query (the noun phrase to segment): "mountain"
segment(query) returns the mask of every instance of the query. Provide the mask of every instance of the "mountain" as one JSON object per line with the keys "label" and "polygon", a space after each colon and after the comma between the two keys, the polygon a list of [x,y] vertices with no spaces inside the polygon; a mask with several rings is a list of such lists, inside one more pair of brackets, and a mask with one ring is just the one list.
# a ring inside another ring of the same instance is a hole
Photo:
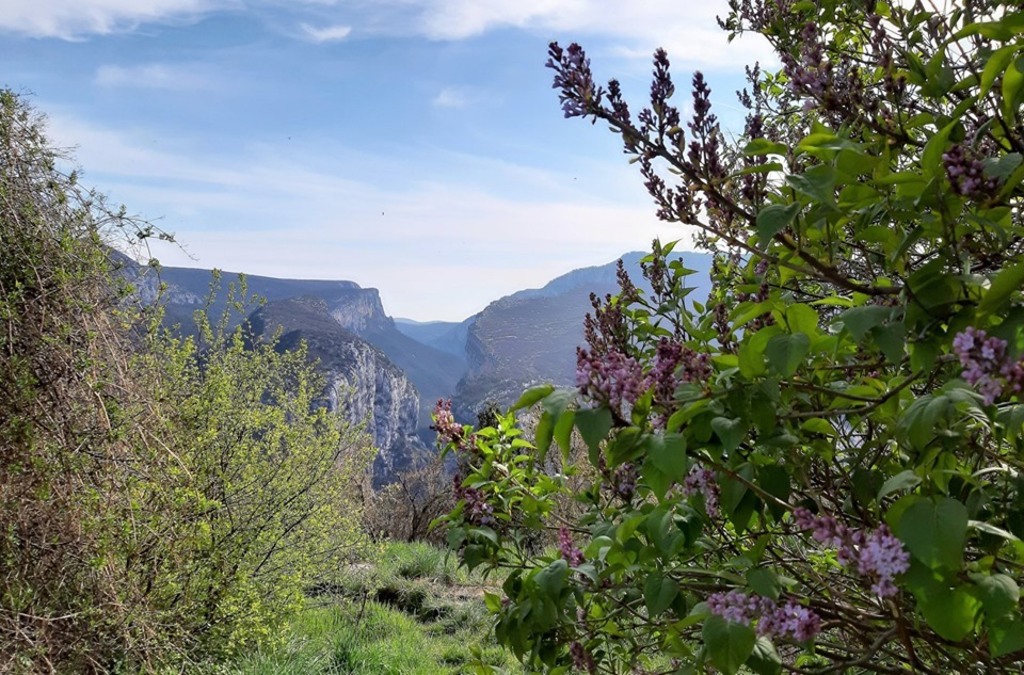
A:
{"label": "mountain", "polygon": [[[265,333],[281,329],[283,348],[306,341],[328,380],[327,404],[347,409],[352,420],[366,420],[381,452],[376,477],[389,476],[428,452],[433,442],[429,415],[438,398],[452,398],[457,419],[470,422],[487,402],[508,406],[529,386],[549,382],[568,387],[575,383],[576,347],[583,343],[583,320],[592,309],[590,293],[601,296],[618,291],[615,262],[602,265],[574,270],[537,289],[526,289],[492,302],[483,311],[460,322],[419,322],[387,316],[377,289],[363,288],[351,281],[297,280],[245,275],[246,291],[268,300],[247,319]],[[131,276],[141,297],[151,302],[160,296],[170,322],[190,326],[193,312],[208,305],[215,318],[229,306],[226,287],[242,282],[237,273],[223,273],[209,304],[213,273],[209,270],[168,267],[159,269],[159,275],[144,272],[133,262]],[[696,253],[675,254],[696,273],[691,277],[695,299],[704,300],[709,290],[710,256]],[[624,265],[639,288],[645,288],[638,263],[645,254],[636,252],[623,255]],[[243,313],[233,319],[234,325],[247,320]],[[341,392],[352,390],[347,399]]]}
{"label": "mountain", "polygon": [[352,423],[364,423],[379,450],[374,466],[374,476],[377,483],[386,482],[427,453],[426,447],[416,436],[420,404],[418,392],[403,370],[394,364],[383,352],[342,325],[329,304],[321,298],[307,296],[269,302],[253,312],[248,321],[252,334],[266,337],[279,334],[278,349],[287,350],[294,349],[304,342],[326,380],[325,402],[331,410],[341,409]]}
{"label": "mountain", "polygon": [[394,318],[395,327],[404,334],[421,343],[451,354],[464,357],[466,352],[466,341],[469,327],[476,318],[471,317],[461,322],[448,322],[442,321],[420,322],[408,319]]}
{"label": "mountain", "polygon": [[[585,314],[594,311],[589,297],[592,292],[600,296],[617,293],[616,261],[603,265],[578,269],[556,278],[541,288],[521,291],[495,301],[477,315],[468,328],[466,347],[469,369],[458,385],[452,404],[458,420],[474,420],[477,412],[488,402],[508,407],[527,387],[547,382],[569,387],[575,383],[576,347],[583,345],[583,325]],[[690,278],[694,288],[693,297],[703,301],[710,290],[711,255],[687,252],[673,255],[695,272]],[[625,268],[636,285],[646,290],[639,263],[646,253],[634,252],[622,256]]]}
{"label": "mountain", "polygon": [[[351,281],[281,279],[254,275],[244,275],[244,284],[248,295],[262,298],[270,302],[299,297],[317,298],[325,302],[330,315],[338,325],[371,344],[386,355],[393,363],[403,370],[418,392],[420,403],[416,426],[425,438],[429,436],[430,412],[437,399],[450,397],[468,368],[464,352],[456,353],[425,344],[401,332],[393,319],[386,314],[377,289],[363,288]],[[231,272],[221,272],[220,282],[215,285],[212,270],[171,267],[163,267],[141,277],[136,283],[144,299],[153,300],[159,293],[160,284],[165,285],[161,297],[169,322],[180,324],[186,332],[192,324],[192,313],[204,306],[214,290],[210,311],[213,316],[219,316],[228,306],[228,287],[242,285],[242,275]],[[235,325],[245,319],[244,313],[233,318]]]}

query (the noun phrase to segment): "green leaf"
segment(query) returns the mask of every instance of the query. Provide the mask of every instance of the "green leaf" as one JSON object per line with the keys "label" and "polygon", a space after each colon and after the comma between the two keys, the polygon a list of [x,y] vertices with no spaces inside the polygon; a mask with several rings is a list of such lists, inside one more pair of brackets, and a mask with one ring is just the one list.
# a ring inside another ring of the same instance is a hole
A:
{"label": "green leaf", "polygon": [[711,420],[711,426],[719,438],[725,451],[729,452],[736,449],[739,446],[746,434],[746,426],[740,418],[733,419],[722,417],[716,417]]}
{"label": "green leaf", "polygon": [[879,490],[877,497],[878,501],[893,493],[916,486],[921,482],[920,477],[912,470],[906,470],[887,479]]}
{"label": "green leaf", "polygon": [[762,247],[766,247],[773,236],[787,227],[793,220],[801,208],[797,202],[787,205],[781,205],[775,204],[767,206],[758,213],[756,221],[756,227]]}
{"label": "green leaf", "polygon": [[899,422],[900,430],[905,433],[912,444],[919,449],[923,449],[935,437],[939,420],[943,417],[953,408],[949,399],[943,395],[935,396],[927,394],[918,398],[907,408]]}
{"label": "green leaf", "polygon": [[685,437],[680,434],[665,434],[648,436],[647,452],[650,459],[656,467],[674,481],[680,481],[684,479],[689,468],[689,464],[686,454],[686,446]]}
{"label": "green leaf", "polygon": [[874,305],[867,305],[849,309],[841,313],[837,319],[842,322],[844,328],[849,331],[857,343],[862,343],[865,337],[871,329],[876,327],[888,320],[892,313],[891,308]]}
{"label": "green leaf", "polygon": [[765,596],[778,601],[782,588],[781,583],[777,574],[768,568],[762,567],[750,570],[747,574],[747,587],[759,595]]}
{"label": "green leaf", "polygon": [[677,595],[679,590],[675,581],[658,571],[653,571],[648,575],[644,589],[644,599],[649,615],[653,617],[662,613],[671,606]]}
{"label": "green leaf", "polygon": [[555,388],[553,385],[547,384],[529,389],[522,394],[519,399],[509,410],[512,411],[530,407],[553,392]]}
{"label": "green leaf", "polygon": [[661,470],[648,457],[641,467],[641,475],[645,484],[657,498],[659,502],[663,500],[674,482]]}
{"label": "green leaf", "polygon": [[789,377],[794,374],[809,352],[810,344],[810,338],[804,333],[776,335],[769,340],[765,352],[769,366],[774,371],[783,377]]}
{"label": "green leaf", "polygon": [[961,568],[966,540],[968,517],[967,509],[962,503],[949,497],[944,497],[936,501],[932,499],[922,499],[914,503],[903,512],[898,524],[897,535],[917,559],[932,569],[941,568],[951,571],[957,571]]}
{"label": "green leaf", "polygon": [[[777,465],[767,465],[758,468],[758,484],[769,494],[784,502],[788,502],[791,492],[790,474],[784,467]],[[777,519],[781,519],[787,509],[771,501],[766,500],[768,508]]]}
{"label": "green leaf", "polygon": [[606,438],[613,425],[613,421],[611,413],[606,407],[591,409],[581,409],[576,412],[574,422],[582,438],[590,450],[590,459],[593,465],[597,465],[601,442]]}
{"label": "green leaf", "polygon": [[982,317],[987,316],[1002,309],[1006,305],[1013,293],[1019,291],[1024,285],[1024,262],[1019,262],[1015,264],[1006,266],[993,279],[989,288],[979,304],[978,310]]}
{"label": "green leaf", "polygon": [[772,154],[785,156],[788,151],[788,147],[780,143],[773,142],[763,138],[755,138],[746,145],[743,151],[744,155],[749,156],[769,155]]}
{"label": "green leaf", "polygon": [[745,664],[747,668],[760,675],[779,675],[782,670],[782,661],[774,646],[771,641],[766,638],[762,637],[757,639],[752,652]]}
{"label": "green leaf", "polygon": [[926,81],[921,90],[924,95],[932,98],[936,98],[946,95],[955,83],[953,72],[945,63],[945,51],[941,47],[933,54],[925,68]]}
{"label": "green leaf", "polygon": [[955,642],[962,640],[973,632],[976,618],[981,605],[968,588],[960,586],[950,591],[923,594],[918,600],[923,614],[926,620],[939,636]]}
{"label": "green leaf", "polygon": [[836,178],[835,168],[827,164],[818,164],[808,169],[802,174],[792,174],[786,177],[786,181],[798,192],[810,198],[817,204],[832,205],[835,201],[834,189]]}
{"label": "green leaf", "polygon": [[1017,59],[1004,71],[1002,86],[1002,111],[1007,124],[1014,125],[1017,121],[1017,114],[1021,101],[1021,97],[1024,92],[1024,74],[1021,59]]}
{"label": "green leaf", "polygon": [[703,627],[703,640],[712,664],[726,675],[734,675],[747,660],[753,651],[756,640],[754,630],[748,625],[727,622],[724,618],[713,614],[705,620]]}
{"label": "green leaf", "polygon": [[558,599],[569,575],[569,570],[567,562],[559,557],[536,574],[535,581],[540,591],[552,599]]}
{"label": "green leaf", "polygon": [[992,656],[996,658],[1019,651],[1024,649],[1024,623],[1019,618],[1012,621],[1000,622],[990,628],[989,637],[989,649]]}
{"label": "green leaf", "polygon": [[741,343],[738,354],[740,371],[744,377],[751,379],[764,373],[766,369],[766,364],[764,358],[765,351],[769,342],[774,336],[782,334],[782,329],[776,325],[771,325],[758,331]]}
{"label": "green leaf", "polygon": [[1000,183],[1006,183],[1020,166],[1024,163],[1024,156],[1017,152],[1013,152],[1004,155],[997,160],[986,160],[984,172],[986,176],[993,177],[999,179]]}
{"label": "green leaf", "polygon": [[575,411],[571,410],[567,410],[558,417],[553,430],[553,436],[559,447],[561,448],[564,459],[568,460],[571,449],[571,436],[575,419]]}
{"label": "green leaf", "polygon": [[1017,609],[1020,599],[1020,590],[1015,580],[1008,575],[996,573],[990,575],[975,573],[969,575],[972,581],[979,590],[979,595],[988,618],[998,618],[1012,614]]}
{"label": "green leaf", "polygon": [[898,322],[872,328],[871,334],[875,342],[890,363],[900,363],[905,354],[906,346],[905,326]]}
{"label": "green leaf", "polygon": [[502,605],[501,598],[496,594],[485,591],[484,594],[485,605],[490,612],[495,613],[500,611]]}
{"label": "green leaf", "polygon": [[539,461],[543,464],[553,438],[554,425],[554,421],[550,413],[544,411],[541,415],[535,430],[535,444],[537,448]]}
{"label": "green leaf", "polygon": [[812,336],[818,333],[819,317],[818,313],[814,308],[809,305],[801,303],[797,303],[787,306],[784,313],[786,322],[789,328],[791,333],[802,333]]}
{"label": "green leaf", "polygon": [[927,143],[921,155],[921,168],[926,176],[934,176],[941,174],[941,156],[946,151],[946,147],[951,133],[953,129],[960,121],[954,120],[938,131]]}

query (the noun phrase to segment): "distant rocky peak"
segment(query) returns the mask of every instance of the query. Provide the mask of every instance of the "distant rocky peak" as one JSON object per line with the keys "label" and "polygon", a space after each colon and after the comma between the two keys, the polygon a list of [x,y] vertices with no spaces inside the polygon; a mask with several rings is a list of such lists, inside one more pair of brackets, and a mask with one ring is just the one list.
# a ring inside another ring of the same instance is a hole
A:
{"label": "distant rocky peak", "polygon": [[387,330],[393,327],[393,320],[386,315],[378,290],[374,288],[357,288],[342,291],[327,300],[328,311],[339,325],[359,335]]}

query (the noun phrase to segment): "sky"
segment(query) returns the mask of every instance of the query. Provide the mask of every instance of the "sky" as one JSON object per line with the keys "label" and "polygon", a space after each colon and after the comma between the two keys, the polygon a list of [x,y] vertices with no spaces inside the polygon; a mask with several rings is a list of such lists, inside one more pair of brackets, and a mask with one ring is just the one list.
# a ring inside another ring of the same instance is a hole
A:
{"label": "sky", "polygon": [[165,265],[204,267],[281,277],[349,280],[379,289],[388,315],[419,320],[463,320],[505,294],[541,285],[571,269],[610,262],[625,252],[646,249],[653,238],[688,241],[689,233],[679,225],[660,223],[636,170],[606,127],[563,118],[545,61],[549,41],[584,45],[599,81],[618,77],[635,111],[648,91],[651,53],[660,45],[668,50],[684,115],[692,71],[704,71],[723,127],[737,129],[743,116],[733,93],[743,86],[743,65],[774,60],[760,36],[745,36],[730,45],[714,18],[727,12],[726,0],[100,0],[3,0],[0,15],[0,85],[24,95],[47,119],[52,143],[72,151],[85,183],[176,237],[177,245],[155,244],[150,252]]}

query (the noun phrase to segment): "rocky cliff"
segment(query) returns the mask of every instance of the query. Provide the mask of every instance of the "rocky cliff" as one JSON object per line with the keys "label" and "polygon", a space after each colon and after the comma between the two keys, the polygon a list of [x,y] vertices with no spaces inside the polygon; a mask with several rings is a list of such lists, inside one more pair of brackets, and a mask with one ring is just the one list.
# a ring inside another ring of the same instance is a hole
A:
{"label": "rocky cliff", "polygon": [[419,415],[419,395],[405,373],[391,362],[384,353],[341,325],[330,305],[321,298],[303,297],[270,302],[254,312],[248,321],[255,335],[270,336],[280,331],[279,349],[293,349],[304,341],[326,380],[325,402],[332,409],[339,409],[351,422],[365,424],[380,452],[375,462],[374,473],[376,482],[385,482],[428,451],[415,435]]}
{"label": "rocky cliff", "polygon": [[[363,288],[352,281],[283,279],[245,274],[244,285],[248,296],[273,301],[303,297],[321,299],[335,324],[374,346],[403,371],[419,393],[420,403],[418,417],[413,427],[423,439],[431,439],[429,415],[437,398],[451,398],[459,380],[466,372],[465,356],[461,353],[455,354],[424,344],[400,332],[391,318],[386,314],[377,288]],[[128,260],[132,270],[130,274],[141,296],[148,301],[156,299],[161,283],[164,287],[160,299],[165,308],[168,324],[180,326],[184,333],[191,329],[193,312],[206,305],[211,292],[212,274],[211,270],[170,267],[146,271]],[[222,272],[208,309],[212,316],[218,316],[227,309],[227,288],[242,286],[242,276],[236,273]],[[235,324],[245,319],[245,315],[236,315],[231,323]]]}

